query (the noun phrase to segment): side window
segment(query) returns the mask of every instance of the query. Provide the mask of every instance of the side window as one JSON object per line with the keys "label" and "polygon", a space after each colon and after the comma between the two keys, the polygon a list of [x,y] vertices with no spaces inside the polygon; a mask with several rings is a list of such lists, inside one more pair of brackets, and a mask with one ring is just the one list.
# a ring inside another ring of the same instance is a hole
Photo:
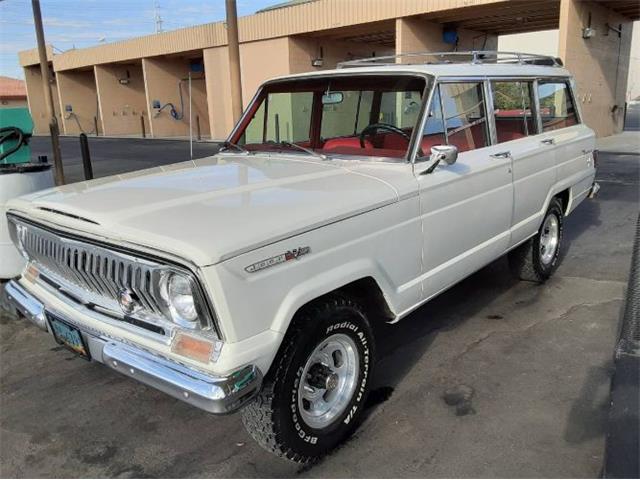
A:
{"label": "side window", "polygon": [[578,120],[573,101],[567,82],[539,81],[538,86],[538,92],[543,133],[545,132],[567,127],[578,124]]}
{"label": "side window", "polygon": [[498,143],[506,142],[538,133],[535,117],[532,111],[532,82],[518,81],[492,81],[491,83],[494,111],[494,118],[496,129]]}
{"label": "side window", "polygon": [[[459,151],[462,152],[484,147],[489,144],[488,137],[486,113],[482,82],[461,82],[459,83],[441,83],[434,95],[428,118],[423,135],[422,148],[424,152],[434,145],[444,143],[457,146]],[[443,108],[439,113],[440,103]]]}

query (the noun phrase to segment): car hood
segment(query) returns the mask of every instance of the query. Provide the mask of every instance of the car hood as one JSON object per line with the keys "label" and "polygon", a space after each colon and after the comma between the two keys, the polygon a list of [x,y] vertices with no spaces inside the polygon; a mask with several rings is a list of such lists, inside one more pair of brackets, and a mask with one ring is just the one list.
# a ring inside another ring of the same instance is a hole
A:
{"label": "car hood", "polygon": [[273,157],[265,155],[218,155],[197,160],[45,190],[13,200],[8,209],[48,223],[86,232],[107,239],[139,245],[185,258],[200,266],[210,265],[291,236],[398,201],[396,189],[371,175],[350,170],[339,164],[298,158],[294,155]]}

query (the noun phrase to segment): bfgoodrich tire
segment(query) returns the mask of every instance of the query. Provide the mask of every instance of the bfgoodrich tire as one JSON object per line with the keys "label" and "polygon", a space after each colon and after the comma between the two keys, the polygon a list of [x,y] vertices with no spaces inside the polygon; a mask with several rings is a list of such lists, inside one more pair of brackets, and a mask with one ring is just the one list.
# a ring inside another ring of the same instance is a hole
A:
{"label": "bfgoodrich tire", "polygon": [[262,447],[275,454],[300,463],[314,462],[336,446],[354,430],[362,416],[371,378],[374,352],[374,340],[372,331],[363,308],[351,299],[340,295],[330,295],[305,308],[293,322],[257,397],[242,412],[243,423],[250,434]]}
{"label": "bfgoodrich tire", "polygon": [[509,253],[509,264],[514,275],[519,279],[529,281],[541,283],[548,279],[557,268],[563,237],[563,214],[562,203],[554,197],[545,215],[540,228],[536,235]]}

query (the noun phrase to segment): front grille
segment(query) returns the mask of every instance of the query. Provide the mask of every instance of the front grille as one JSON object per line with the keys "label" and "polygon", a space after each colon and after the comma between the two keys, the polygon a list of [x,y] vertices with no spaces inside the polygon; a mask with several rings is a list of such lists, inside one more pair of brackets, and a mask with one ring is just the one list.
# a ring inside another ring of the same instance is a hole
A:
{"label": "front grille", "polygon": [[118,300],[120,291],[128,290],[136,295],[144,311],[148,314],[160,317],[162,313],[153,290],[153,280],[158,271],[158,265],[141,258],[63,236],[15,218],[11,218],[17,236],[24,251],[43,276],[59,285],[60,290],[65,291],[84,303],[96,305],[111,310],[121,312]]}

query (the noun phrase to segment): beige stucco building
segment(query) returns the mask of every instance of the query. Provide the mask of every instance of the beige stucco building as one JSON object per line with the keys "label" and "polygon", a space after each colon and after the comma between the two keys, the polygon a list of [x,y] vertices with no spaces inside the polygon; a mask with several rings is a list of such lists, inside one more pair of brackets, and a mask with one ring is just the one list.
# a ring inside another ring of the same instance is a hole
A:
{"label": "beige stucco building", "polygon": [[[621,130],[632,43],[632,21],[640,18],[640,1],[626,0],[309,0],[266,10],[239,19],[243,103],[248,104],[259,84],[270,77],[335,67],[337,62],[354,58],[415,51],[442,51],[478,49],[496,50],[499,35],[558,29],[558,54],[575,76],[579,86],[579,97],[586,121],[601,137]],[[67,134],[96,133],[103,135],[124,135],[162,137],[187,136],[189,132],[188,86],[191,76],[192,132],[215,139],[225,138],[233,126],[226,29],[222,21],[54,55],[49,49],[48,56],[54,76],[54,101],[62,132]],[[37,51],[29,50],[18,54],[24,70],[30,107],[38,133],[48,132]],[[457,33],[457,44],[445,41],[444,30]]]}

